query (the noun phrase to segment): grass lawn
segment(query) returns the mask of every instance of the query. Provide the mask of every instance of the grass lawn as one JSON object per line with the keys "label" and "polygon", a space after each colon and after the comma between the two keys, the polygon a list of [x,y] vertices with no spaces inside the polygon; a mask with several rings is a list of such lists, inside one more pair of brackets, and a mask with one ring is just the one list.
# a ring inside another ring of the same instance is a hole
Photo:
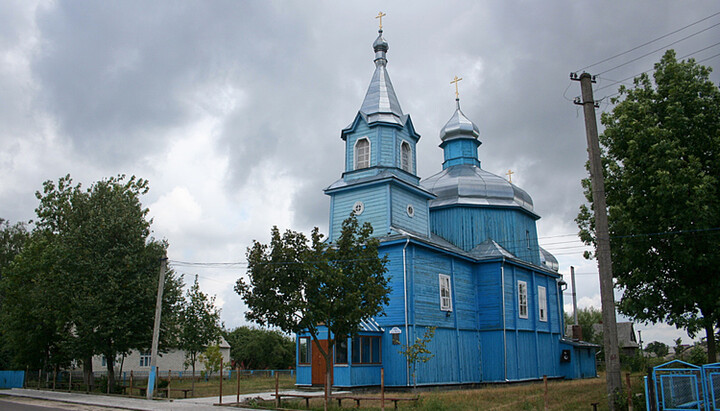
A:
{"label": "grass lawn", "polygon": [[[274,391],[275,387],[275,378],[255,376],[241,376],[240,381],[240,394]],[[214,378],[207,381],[199,378],[195,382],[195,397],[204,397],[219,396],[219,378]],[[232,380],[223,379],[223,396],[238,394],[237,381],[233,376]],[[284,373],[279,376],[279,389],[295,389],[295,377]],[[192,384],[190,379],[171,379],[170,386],[171,389],[190,389]],[[171,398],[182,398],[184,393],[177,391],[171,393]],[[190,392],[187,397],[191,397]]]}
{"label": "grass lawn", "polygon": [[[472,389],[446,390],[438,388],[419,392],[420,401],[415,405],[410,402],[400,402],[398,407],[405,409],[434,410],[544,410],[544,383],[540,382],[490,385]],[[567,381],[559,380],[548,382],[548,404],[550,410],[592,410],[591,404],[597,402],[599,410],[607,410],[605,387],[605,375],[601,374],[599,378]],[[644,391],[641,374],[631,375],[632,393],[640,393]],[[283,400],[283,406],[295,409],[304,409],[304,401]],[[362,409],[380,410],[380,401],[361,401]],[[313,410],[322,410],[322,399],[313,399],[310,403]],[[395,397],[414,397],[413,393],[400,393],[392,392],[385,395]],[[351,408],[355,405],[353,401],[344,400],[343,409]],[[379,393],[365,393],[358,396],[377,397]],[[393,409],[393,402],[387,401],[385,405],[388,410]],[[645,409],[636,400],[634,410]],[[337,402],[333,402],[333,409],[337,409]],[[269,408],[273,403],[267,403]],[[622,379],[625,380],[625,372]]]}
{"label": "grass lawn", "polygon": [[[425,410],[544,410],[544,383],[541,381],[525,383],[486,385],[471,389],[449,389],[435,388],[420,391],[416,394],[409,392],[386,392],[386,397],[412,397],[419,396],[419,402],[399,402],[399,408]],[[605,376],[602,372],[599,378],[566,381],[562,380],[548,381],[548,405],[550,410],[592,410],[591,403],[598,403],[598,410],[607,410],[605,387]],[[275,389],[275,377],[257,376],[241,376],[239,394],[271,392]],[[195,382],[195,397],[217,397],[219,393],[219,379],[214,378],[208,381],[202,379]],[[295,376],[284,374],[279,377],[279,389],[295,389]],[[638,373],[631,376],[633,394],[644,392],[642,375]],[[223,380],[223,395],[234,395],[238,393],[236,380]],[[170,385],[172,389],[189,389],[191,385],[190,379],[172,379]],[[304,409],[304,400],[283,399],[283,408]],[[362,409],[380,410],[380,401],[361,401]],[[311,410],[322,410],[322,398],[310,400]],[[379,397],[379,390],[374,392],[364,392],[356,395],[362,397]],[[635,410],[644,410],[644,399],[638,397],[635,403]],[[355,408],[355,401],[343,400],[343,409]],[[184,394],[179,391],[171,391],[171,398],[181,398]],[[386,401],[386,409],[393,409],[393,402]],[[258,405],[272,408],[273,401]],[[332,409],[337,409],[337,402],[333,402]],[[626,410],[626,399],[623,403]]]}

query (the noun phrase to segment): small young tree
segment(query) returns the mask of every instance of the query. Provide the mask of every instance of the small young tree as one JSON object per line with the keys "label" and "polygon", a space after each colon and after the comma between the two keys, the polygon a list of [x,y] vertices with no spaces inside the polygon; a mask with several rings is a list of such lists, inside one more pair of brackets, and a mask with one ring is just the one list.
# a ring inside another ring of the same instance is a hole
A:
{"label": "small young tree", "polygon": [[425,331],[423,338],[417,337],[414,343],[409,345],[402,344],[400,352],[401,354],[406,357],[408,367],[411,373],[414,389],[418,388],[417,387],[416,368],[418,363],[426,363],[435,356],[427,347],[427,346],[434,336],[436,327],[428,327]]}
{"label": "small young tree", "polygon": [[192,377],[191,388],[194,394],[195,366],[199,354],[206,350],[209,344],[217,341],[221,336],[220,315],[220,310],[214,306],[215,297],[210,297],[200,291],[197,274],[194,283],[187,292],[186,298],[180,313],[180,334],[179,347],[186,352],[185,365],[192,367]]}
{"label": "small young tree", "polygon": [[[334,244],[327,244],[317,228],[312,231],[310,242],[304,234],[288,230],[282,236],[276,226],[271,231],[272,236],[270,244],[254,243],[247,251],[249,283],[242,278],[238,280],[235,289],[242,297],[249,309],[245,318],[261,325],[272,325],[288,333],[307,331],[312,337],[316,348],[325,360],[325,409],[328,405],[334,336],[354,336],[360,331],[360,322],[381,314],[389,299],[388,281],[385,277],[387,257],[378,257],[379,240],[371,237],[373,230],[369,222],[360,227],[355,216],[351,216],[343,222],[340,236]],[[322,323],[328,328],[326,349],[320,343],[319,328]]]}
{"label": "small young tree", "polygon": [[[199,357],[200,361],[204,364],[205,368],[206,375],[208,378],[215,372],[221,372],[223,365],[223,359],[221,351],[219,345],[215,344],[207,347],[207,348]],[[222,379],[222,374],[220,376]]]}
{"label": "small young tree", "polygon": [[646,346],[645,351],[650,352],[655,354],[657,358],[663,358],[668,355],[669,351],[668,345],[658,341],[653,341]]}

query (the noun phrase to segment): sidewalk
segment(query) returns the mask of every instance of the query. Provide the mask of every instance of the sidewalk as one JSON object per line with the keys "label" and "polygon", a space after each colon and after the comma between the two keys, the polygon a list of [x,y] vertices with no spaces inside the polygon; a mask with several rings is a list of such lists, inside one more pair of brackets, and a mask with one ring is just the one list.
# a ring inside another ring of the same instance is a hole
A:
{"label": "sidewalk", "polygon": [[[119,396],[101,395],[78,393],[71,393],[55,391],[14,388],[9,390],[0,390],[0,395],[5,395],[19,397],[24,397],[94,406],[98,406],[132,410],[185,410],[214,411],[231,409],[236,410],[250,410],[247,408],[243,408],[220,406],[214,406],[218,401],[219,397],[212,397],[168,400],[164,399],[149,400]],[[239,396],[241,401],[245,398],[252,398],[261,397],[267,400],[272,400],[274,392],[247,394]],[[223,404],[233,403],[236,401],[236,395],[223,396]],[[285,393],[291,393],[296,391],[281,391]]]}

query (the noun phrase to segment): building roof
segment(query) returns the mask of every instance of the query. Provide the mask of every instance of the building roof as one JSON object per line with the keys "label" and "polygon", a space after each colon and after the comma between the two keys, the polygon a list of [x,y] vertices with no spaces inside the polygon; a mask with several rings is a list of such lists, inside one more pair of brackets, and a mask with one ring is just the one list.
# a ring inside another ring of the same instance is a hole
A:
{"label": "building roof", "polygon": [[440,138],[443,142],[454,139],[463,138],[477,139],[479,136],[479,129],[473,122],[464,115],[460,108],[459,99],[456,99],[456,110],[452,116],[441,130],[440,133]]}
{"label": "building roof", "polygon": [[359,112],[366,116],[368,124],[379,122],[395,124],[402,126],[405,121],[403,113],[386,69],[387,60],[386,53],[389,47],[382,35],[383,31],[379,29],[379,35],[373,44],[373,48],[375,52],[375,64],[376,68]]}
{"label": "building roof", "polygon": [[438,197],[430,201],[430,208],[452,205],[518,207],[539,218],[533,211],[533,201],[529,194],[520,188],[501,177],[484,170],[472,164],[459,164],[447,168],[436,174],[421,181],[421,186]]}
{"label": "building roof", "polygon": [[[620,348],[639,348],[639,345],[635,336],[634,325],[632,322],[617,322],[616,324],[617,328],[618,344]],[[601,323],[592,325],[594,333],[603,334],[603,324]]]}

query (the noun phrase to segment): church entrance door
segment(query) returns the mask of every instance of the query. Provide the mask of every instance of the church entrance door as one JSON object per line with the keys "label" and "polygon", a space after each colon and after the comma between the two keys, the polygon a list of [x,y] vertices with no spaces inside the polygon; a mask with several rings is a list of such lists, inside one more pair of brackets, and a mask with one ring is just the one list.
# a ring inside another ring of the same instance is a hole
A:
{"label": "church entrance door", "polygon": [[[326,363],[325,359],[317,348],[316,346],[312,351],[312,381],[311,381],[313,385],[324,385],[325,381],[325,375]],[[328,348],[328,340],[320,340],[319,343],[323,350],[327,352]],[[332,373],[330,377],[331,385],[333,380]]]}

